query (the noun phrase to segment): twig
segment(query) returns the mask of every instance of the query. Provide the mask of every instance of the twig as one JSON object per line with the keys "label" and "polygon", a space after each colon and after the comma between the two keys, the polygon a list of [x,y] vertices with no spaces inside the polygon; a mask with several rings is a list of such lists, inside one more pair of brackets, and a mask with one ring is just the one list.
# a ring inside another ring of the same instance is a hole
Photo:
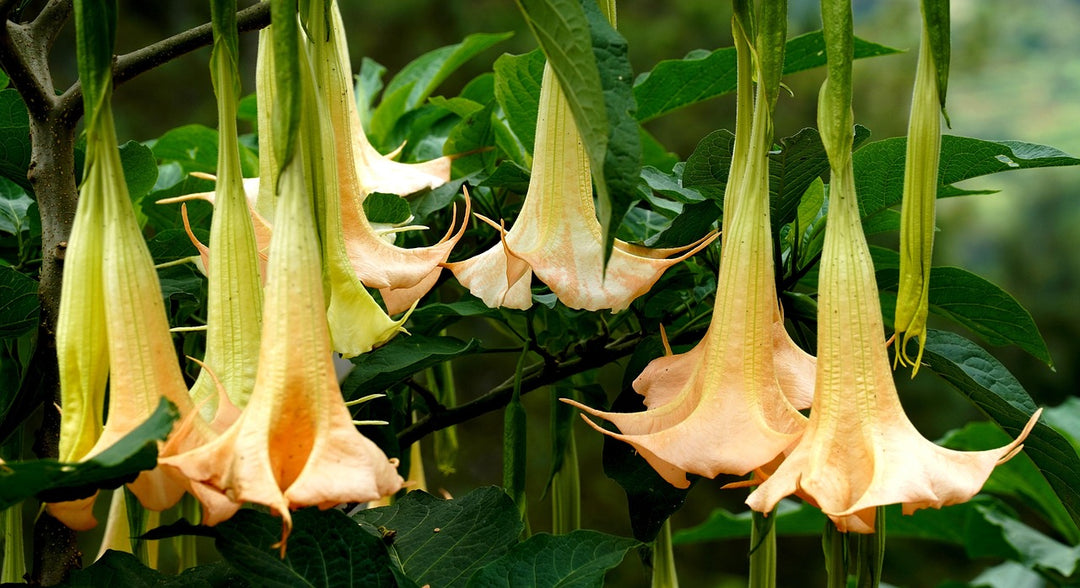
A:
{"label": "twig", "polygon": [[73,0],[50,0],[31,24],[32,30],[30,35],[43,44],[46,54],[52,47],[56,38],[61,31],[73,12]]}
{"label": "twig", "polygon": [[[538,362],[525,368],[521,382],[521,395],[570,376],[596,368],[631,354],[643,337],[638,333],[618,339],[597,351],[585,351],[581,355],[563,362]],[[432,432],[467,421],[479,415],[499,409],[509,402],[513,394],[514,378],[511,377],[477,399],[443,411],[426,415],[398,433],[399,444],[407,446]]]}
{"label": "twig", "polygon": [[404,380],[404,384],[423,398],[427,406],[429,412],[433,414],[445,411],[446,407],[440,403],[432,392],[411,378]]}
{"label": "twig", "polygon": [[[194,50],[212,44],[212,24],[206,23],[137,50],[117,57],[113,70],[113,85],[119,85],[137,76]],[[270,23],[269,3],[261,2],[237,13],[238,30],[242,33],[263,28]],[[76,81],[60,98],[61,108],[70,109],[71,113],[77,117],[81,117],[83,108],[80,82]]]}

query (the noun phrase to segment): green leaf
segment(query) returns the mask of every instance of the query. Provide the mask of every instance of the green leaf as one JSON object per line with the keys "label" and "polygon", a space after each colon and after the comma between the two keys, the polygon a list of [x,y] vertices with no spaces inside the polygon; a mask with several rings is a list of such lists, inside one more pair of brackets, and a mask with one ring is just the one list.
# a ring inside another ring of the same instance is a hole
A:
{"label": "green leaf", "polygon": [[28,218],[28,210],[34,200],[30,198],[22,187],[0,175],[0,231],[15,235],[29,230]]}
{"label": "green leaf", "polygon": [[14,182],[26,190],[31,190],[27,174],[31,158],[31,147],[28,110],[19,93],[13,88],[0,90],[0,175]]}
{"label": "green leaf", "polygon": [[214,544],[226,561],[254,585],[270,587],[318,586],[351,587],[394,587],[390,556],[378,531],[368,526],[358,525],[336,509],[321,511],[313,507],[293,512],[293,527],[283,559],[276,545],[281,539],[282,523],[279,517],[247,509],[241,510],[230,519],[216,526],[218,537]]}
{"label": "green leaf", "polygon": [[[1049,484],[1027,454],[1022,452],[1007,462],[996,467],[981,491],[1015,497],[1037,511],[1072,544],[1080,543],[1080,530],[1071,518]],[[1004,446],[1011,442],[1011,438],[990,422],[973,422],[960,429],[950,432],[941,440],[940,444],[953,449],[972,451],[983,450]]]}
{"label": "green leaf", "polygon": [[522,167],[515,162],[506,160],[499,163],[493,172],[479,184],[480,186],[496,188],[503,188],[521,194],[526,194],[531,176],[529,170]]}
{"label": "green leaf", "polygon": [[[666,60],[659,63],[649,72],[639,76],[634,85],[634,93],[638,103],[637,120],[644,122],[690,105],[736,91],[736,51],[733,46],[710,52],[699,50],[690,53],[683,60]],[[821,30],[789,39],[786,44],[783,74],[789,74],[825,65],[824,43]],[[858,59],[900,53],[900,50],[855,38],[854,58]]]}
{"label": "green leaf", "polygon": [[133,554],[110,550],[90,566],[80,570],[74,570],[68,580],[59,585],[66,588],[97,588],[103,586],[122,586],[126,588],[155,588],[196,586],[218,588],[248,586],[247,581],[225,562],[221,562],[190,568],[175,576],[168,575],[146,567]]}
{"label": "green leaf", "polygon": [[90,496],[99,488],[113,488],[135,479],[140,471],[153,469],[157,464],[157,442],[164,440],[171,431],[179,412],[173,405],[163,398],[156,410],[148,419],[107,449],[88,460],[72,464],[64,464],[51,459],[11,463],[0,465],[0,509],[4,509],[32,496],[46,502],[68,501]]}
{"label": "green leaf", "polygon": [[32,278],[10,267],[0,265],[0,339],[19,337],[37,328],[39,320],[40,304],[38,297],[38,282]]}
{"label": "green leaf", "polygon": [[704,201],[686,205],[681,213],[672,220],[669,225],[654,237],[645,241],[646,246],[656,248],[678,247],[690,244],[707,234],[719,217],[721,211],[714,201]]}
{"label": "green leaf", "polygon": [[[1005,171],[1045,167],[1074,166],[1080,164],[1080,159],[1072,157],[1052,147],[1016,141],[1003,141],[997,142],[943,134],[938,179],[938,198],[971,193],[957,188],[951,184],[968,179]],[[898,137],[870,143],[857,150],[852,156],[861,216],[868,217],[900,203],[902,198],[906,145],[906,138]]]}
{"label": "green leaf", "polygon": [[1080,453],[1080,398],[1074,397],[1069,397],[1058,406],[1045,409],[1042,417],[1045,422],[1057,430],[1070,441],[1075,449]]}
{"label": "green leaf", "polygon": [[363,210],[369,222],[376,223],[381,223],[394,225],[406,222],[412,215],[407,201],[398,195],[375,192],[368,195],[363,202]]}
{"label": "green leaf", "polygon": [[405,66],[387,85],[383,95],[384,99],[372,113],[370,129],[374,143],[384,143],[395,122],[406,112],[420,106],[443,81],[468,61],[490,47],[511,37],[513,32],[501,33],[480,33],[469,35],[460,43],[447,46],[425,53]]}
{"label": "green leaf", "polygon": [[367,57],[362,57],[360,71],[355,77],[354,93],[362,126],[367,129],[369,125],[374,102],[378,94],[383,88],[383,77],[387,68]]}
{"label": "green leaf", "polygon": [[469,581],[468,587],[510,587],[525,586],[548,587],[601,587],[606,572],[620,564],[628,551],[640,545],[637,541],[590,530],[577,530],[565,535],[538,534],[515,546],[506,554],[476,572]]}
{"label": "green leaf", "polygon": [[496,98],[506,117],[509,127],[520,141],[527,153],[532,153],[535,140],[535,131],[543,72],[546,59],[542,51],[538,49],[523,55],[502,55],[494,62],[495,86]]}
{"label": "green leaf", "polygon": [[[1019,433],[1036,409],[1035,403],[1011,373],[992,356],[976,344],[956,334],[930,329],[927,336],[924,359],[932,370],[964,394],[981,410],[1013,437]],[[1052,428],[1040,422],[1034,428],[1024,444],[1024,451],[1034,462],[1058,495],[1073,521],[1080,524],[1080,459],[1069,441]]]}
{"label": "green leaf", "polygon": [[[215,173],[217,165],[219,139],[217,130],[198,124],[190,124],[170,130],[160,137],[152,146],[153,155],[164,162],[177,162],[185,174],[193,172]],[[249,149],[241,145],[240,150],[242,170],[245,177],[253,177],[258,175],[258,156]]]}
{"label": "green leaf", "polygon": [[428,337],[413,335],[414,336],[394,338],[390,343],[352,359],[354,367],[342,384],[342,390],[346,400],[382,391],[419,371],[447,360],[476,352],[480,347],[479,340],[471,339],[467,342],[451,337]]}
{"label": "green leaf", "polygon": [[478,171],[490,172],[494,170],[496,157],[496,153],[494,149],[495,139],[492,123],[493,114],[496,103],[494,99],[484,107],[469,114],[451,129],[443,148],[443,154],[464,154],[453,161],[454,176],[466,175]]}
{"label": "green leaf", "polygon": [[[829,164],[819,133],[814,129],[806,127],[793,136],[780,139],[780,150],[769,154],[770,215],[773,233],[778,234],[780,226],[790,222],[795,218],[800,201],[814,180],[824,175],[829,169]],[[722,207],[724,193],[730,169],[734,135],[726,130],[717,130],[703,138],[688,159],[683,174],[683,186],[696,190]],[[870,130],[857,124],[853,141],[856,148],[870,136]]]}
{"label": "green leaf", "polygon": [[474,490],[463,496],[452,500],[438,499],[422,491],[410,492],[391,506],[357,512],[355,519],[393,532],[392,546],[407,577],[419,585],[428,584],[445,588],[464,586],[475,571],[506,554],[517,542],[523,526],[518,511],[512,500],[499,488],[487,487]]}
{"label": "green leaf", "polygon": [[[1015,345],[1051,366],[1053,364],[1049,351],[1029,312],[1010,295],[999,287],[979,276],[960,268],[950,267],[933,267],[930,274],[929,301],[931,312],[949,319],[973,331],[992,345]],[[886,307],[895,305],[895,297],[889,291],[895,291],[898,281],[899,254],[890,250],[874,247],[872,251],[879,287],[882,292],[883,303]],[[884,314],[891,317],[891,311]]]}
{"label": "green leaf", "polygon": [[258,114],[257,107],[257,96],[254,92],[241,98],[238,103],[237,108],[237,119],[252,123],[256,123]]}
{"label": "green leaf", "polygon": [[156,183],[158,175],[158,168],[154,153],[149,147],[134,141],[130,141],[122,145],[119,149],[125,179],[130,197],[133,202],[138,202],[149,193]]}
{"label": "green leaf", "polygon": [[500,316],[500,311],[489,307],[479,299],[469,295],[465,295],[458,301],[451,303],[437,303],[427,304],[414,311],[410,318],[409,331],[418,334],[427,334],[434,335],[463,318],[470,317],[482,317],[496,319]]}

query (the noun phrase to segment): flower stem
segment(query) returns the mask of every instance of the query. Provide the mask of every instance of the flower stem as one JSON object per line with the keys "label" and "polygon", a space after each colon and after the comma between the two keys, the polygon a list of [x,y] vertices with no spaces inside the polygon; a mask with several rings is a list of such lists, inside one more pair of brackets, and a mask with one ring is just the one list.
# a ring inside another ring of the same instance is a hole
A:
{"label": "flower stem", "polygon": [[752,511],[751,546],[749,555],[750,563],[750,576],[749,587],[754,588],[776,588],[776,547],[775,518],[756,511]]}
{"label": "flower stem", "polygon": [[822,538],[822,543],[825,559],[827,577],[826,588],[847,588],[847,565],[845,547],[845,534],[838,531],[832,521],[827,521],[825,527]]}
{"label": "flower stem", "polygon": [[653,543],[652,550],[653,557],[652,562],[652,575],[651,588],[678,588],[678,580],[676,570],[671,538],[670,519],[666,519],[663,524],[659,533]]}
{"label": "flower stem", "polygon": [[857,588],[878,588],[881,578],[881,571],[884,559],[885,543],[885,507],[877,507],[875,521],[875,532],[871,534],[863,534],[858,536],[858,552],[857,559],[858,571]]}

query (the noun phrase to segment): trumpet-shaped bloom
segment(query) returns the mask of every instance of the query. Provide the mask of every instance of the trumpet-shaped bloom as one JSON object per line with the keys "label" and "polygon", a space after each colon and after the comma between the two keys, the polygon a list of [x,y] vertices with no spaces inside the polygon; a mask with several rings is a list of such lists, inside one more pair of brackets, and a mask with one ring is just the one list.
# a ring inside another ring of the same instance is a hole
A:
{"label": "trumpet-shaped bloom", "polygon": [[[353,270],[365,286],[379,289],[391,315],[406,310],[433,286],[441,271],[440,263],[445,262],[467,226],[464,221],[456,232],[452,228],[433,246],[410,249],[398,247],[380,237],[365,215],[362,204],[367,195],[373,192],[407,195],[425,188],[434,188],[449,181],[450,159],[446,157],[418,164],[403,164],[378,154],[367,140],[361,124],[352,85],[352,71],[345,39],[345,30],[336,2],[328,2],[329,6],[329,30],[322,34],[321,28],[326,19],[313,22],[310,41],[316,70],[316,78],[321,98],[326,101],[335,147],[339,184],[340,216],[346,253]],[[470,211],[466,200],[466,219]]]}
{"label": "trumpet-shaped bloom", "polygon": [[[896,361],[901,364],[911,364],[914,374],[918,369],[925,344],[927,315],[929,309],[928,296],[934,234],[940,147],[940,105],[937,73],[930,45],[930,35],[924,18],[924,22],[910,116],[906,152],[904,188],[901,213],[900,272],[895,318],[897,333]],[[916,335],[919,339],[919,352],[914,360],[907,356],[907,342]]]}
{"label": "trumpet-shaped bloom", "polygon": [[[178,406],[182,415],[188,415],[193,407],[178,364],[167,320],[156,270],[136,220],[123,176],[110,109],[105,105],[95,120],[95,129],[88,133],[87,171],[82,192],[87,206],[99,206],[105,229],[101,247],[101,296],[99,304],[103,307],[109,363],[109,391],[108,418],[96,443],[83,457],[96,455],[128,433],[150,416],[163,396]],[[183,486],[168,477],[160,467],[142,474],[128,486],[144,505],[151,510],[162,510],[176,503],[184,491]],[[50,504],[49,512],[73,529],[87,529],[97,524],[90,510],[94,501],[90,499]],[[194,427],[203,432],[206,423],[195,422]]]}
{"label": "trumpet-shaped bloom", "polygon": [[[403,480],[395,470],[396,463],[358,432],[342,399],[331,358],[330,338],[324,302],[319,246],[309,189],[302,172],[301,152],[280,175],[281,195],[278,199],[277,224],[272,242],[265,296],[263,331],[255,387],[247,405],[237,420],[217,439],[184,454],[164,458],[160,461],[178,469],[193,483],[193,490],[211,514],[222,505],[249,502],[267,505],[283,517],[283,546],[292,525],[289,510],[313,504],[325,508],[341,502],[373,500],[400,489]],[[211,525],[230,513],[225,507],[206,520]]]}
{"label": "trumpet-shaped bloom", "polygon": [[443,264],[452,270],[459,281],[490,307],[528,308],[531,304],[530,281],[533,272],[570,308],[621,311],[651,287],[667,268],[701,250],[716,237],[709,235],[688,246],[664,249],[649,249],[616,240],[605,272],[600,224],[596,218],[588,160],[569,107],[550,66],[546,66],[542,83],[531,178],[525,201],[512,229],[507,232],[490,220],[482,219],[500,229],[501,243],[469,260]]}
{"label": "trumpet-shaped bloom", "polygon": [[721,473],[743,475],[772,461],[797,439],[806,422],[785,392],[802,404],[808,399],[809,375],[813,373],[813,359],[793,346],[778,316],[769,214],[767,154],[772,135],[771,107],[765,91],[760,88],[745,160],[733,159],[731,178],[738,178],[727,209],[715,305],[708,333],[695,349],[677,356],[668,355],[652,362],[633,384],[645,398],[646,411],[634,413],[610,413],[575,404],[588,413],[610,421],[618,427],[619,433],[608,432],[587,419],[596,430],[631,444],[665,480],[678,487],[688,487],[687,473],[713,477]]}
{"label": "trumpet-shaped bloom", "polygon": [[[900,502],[905,513],[967,501],[979,491],[995,466],[1015,455],[1038,417],[1038,411],[1013,443],[993,450],[966,452],[945,449],[923,438],[904,414],[893,380],[884,339],[884,329],[872,262],[859,217],[851,159],[850,54],[846,66],[834,61],[830,50],[830,72],[821,94],[819,125],[832,169],[829,215],[820,268],[818,311],[818,366],[814,398],[806,431],[775,471],[746,500],[753,510],[769,513],[782,497],[798,492],[816,503],[842,531],[873,532],[876,507]],[[830,24],[826,19],[826,47],[836,47]],[[850,14],[845,33],[850,44]]]}

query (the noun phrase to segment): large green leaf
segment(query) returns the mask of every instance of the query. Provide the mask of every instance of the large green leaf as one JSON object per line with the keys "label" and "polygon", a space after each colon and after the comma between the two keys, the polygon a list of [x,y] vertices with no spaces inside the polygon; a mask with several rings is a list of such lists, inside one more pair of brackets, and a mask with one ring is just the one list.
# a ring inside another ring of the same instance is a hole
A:
{"label": "large green leaf", "polygon": [[605,573],[619,564],[629,550],[639,545],[637,541],[589,530],[577,530],[565,535],[538,534],[515,546],[506,554],[477,571],[469,581],[468,586],[477,588],[530,586],[539,587],[602,587]]}
{"label": "large green leaf", "polygon": [[292,513],[293,529],[289,536],[284,558],[275,545],[281,540],[282,523],[279,517],[246,509],[240,511],[230,519],[214,527],[217,537],[215,545],[227,562],[254,585],[269,587],[292,587],[301,586],[374,588],[395,586],[389,554],[378,531],[370,526],[358,525],[337,509],[323,510],[309,508]]}
{"label": "large green leaf", "polygon": [[[219,139],[217,130],[198,124],[191,124],[169,130],[152,144],[153,155],[164,162],[178,162],[185,174],[193,172],[215,173],[217,165]],[[240,149],[242,171],[246,178],[258,175],[258,156],[241,144]],[[159,185],[153,188],[160,189]]]}
{"label": "large green leaf", "polygon": [[559,81],[590,159],[597,193],[597,215],[601,225],[606,260],[612,247],[619,222],[632,203],[641,164],[640,135],[634,113],[636,109],[631,84],[632,72],[627,55],[627,41],[614,30],[595,2],[574,0],[518,0],[518,5]]}
{"label": "large green leaf", "polygon": [[175,576],[164,574],[145,566],[133,554],[109,550],[103,556],[87,568],[73,571],[69,579],[59,586],[67,588],[98,588],[104,586],[112,586],[128,588],[158,588],[175,587],[179,588],[195,586],[211,588],[227,588],[249,586],[248,582],[226,563],[221,562],[190,568]]}
{"label": "large green leaf", "polygon": [[[1035,403],[1013,375],[991,355],[974,343],[954,333],[930,329],[927,335],[924,359],[932,370],[960,391],[1010,435],[1017,436],[1036,409]],[[1024,450],[1037,466],[1055,491],[1074,522],[1080,524],[1080,459],[1069,441],[1052,428],[1040,422],[1034,428],[1024,444]]]}
{"label": "large green leaf", "polygon": [[506,117],[510,128],[520,141],[527,153],[532,153],[535,139],[535,133],[542,77],[545,61],[544,53],[538,49],[523,55],[503,55],[496,60],[494,66],[496,98]]}
{"label": "large green leaf", "polygon": [[419,371],[448,360],[475,352],[480,348],[479,340],[472,339],[467,342],[451,337],[429,337],[415,335],[396,338],[389,343],[353,359],[354,367],[342,384],[343,395],[348,399],[382,391]]}
{"label": "large green leaf", "polygon": [[27,173],[31,157],[31,146],[29,128],[29,117],[25,104],[18,92],[13,88],[0,90],[0,175],[14,182],[29,192],[30,186]]}
{"label": "large green leaf", "polygon": [[40,304],[38,297],[38,282],[13,268],[5,266],[0,266],[0,339],[20,336],[36,328],[39,320]]}
{"label": "large green leaf", "polygon": [[[972,193],[952,186],[957,182],[1004,171],[1044,167],[1074,166],[1080,164],[1080,159],[1072,157],[1052,147],[1016,141],[1003,141],[997,142],[958,136],[944,135],[942,139],[938,183],[938,198]],[[861,217],[870,217],[901,202],[904,178],[906,138],[900,137],[868,143],[854,153],[853,160]]]}
{"label": "large green leaf", "polygon": [[[639,76],[634,85],[634,93],[638,104],[637,119],[643,122],[693,104],[735,91],[736,87],[736,51],[733,46],[711,52],[700,50],[692,52],[683,59],[661,61],[651,71]],[[816,31],[787,40],[783,73],[789,74],[825,65],[824,43],[821,31]],[[854,59],[899,53],[899,50],[856,38],[854,48]]]}
{"label": "large green leaf", "polygon": [[139,201],[151,191],[157,181],[158,169],[154,153],[151,149],[140,143],[134,141],[130,141],[119,148],[123,170],[130,198],[135,202]]}
{"label": "large green leaf", "polygon": [[[795,219],[800,201],[811,184],[829,170],[829,163],[818,132],[811,128],[805,128],[792,136],[780,139],[780,150],[769,154],[770,217],[774,235],[778,232],[779,227]],[[703,138],[688,159],[683,172],[682,181],[683,187],[694,189],[715,202],[722,208],[724,192],[730,169],[734,135],[726,130],[717,130]],[[856,125],[854,144],[858,148],[871,134],[866,127]]]}
{"label": "large green leaf", "polygon": [[[953,267],[933,267],[930,274],[929,295],[930,310],[935,314],[949,319],[969,329],[993,345],[1015,345],[1052,366],[1049,350],[1030,313],[1009,294],[994,284],[964,269]],[[895,292],[899,279],[899,254],[894,251],[872,246],[871,251],[875,267],[878,285],[881,292],[884,315],[890,317],[895,306]]]}
{"label": "large green leaf", "polygon": [[396,122],[405,113],[420,106],[446,78],[479,53],[510,37],[513,33],[480,33],[469,35],[461,42],[427,52],[408,64],[386,85],[382,100],[371,115],[370,132],[372,140],[376,145],[385,143]]}
{"label": "large green leaf", "polygon": [[[1071,518],[1049,484],[1027,454],[1022,452],[1005,463],[997,466],[982,489],[987,492],[1015,497],[1036,510],[1072,544],[1080,543],[1080,530]],[[990,449],[1007,445],[1012,439],[991,422],[973,422],[958,430],[952,431],[941,440],[941,444],[952,449],[972,451]]]}
{"label": "large green leaf", "polygon": [[464,585],[476,571],[507,553],[517,542],[522,529],[522,523],[517,508],[509,497],[499,487],[478,488],[457,499],[441,500],[421,491],[414,491],[387,507],[361,511],[354,516],[357,520],[379,527],[392,534],[392,546],[407,577],[420,585],[428,584],[446,588]]}
{"label": "large green leaf", "polygon": [[157,409],[148,419],[107,449],[88,460],[72,464],[60,463],[51,459],[11,463],[0,465],[0,509],[4,509],[32,496],[47,502],[67,501],[87,497],[100,488],[115,488],[124,483],[134,480],[140,471],[152,469],[157,466],[157,442],[165,439],[172,429],[172,424],[179,414],[174,406],[163,398]]}
{"label": "large green leaf", "polygon": [[17,235],[30,229],[28,215],[28,211],[34,200],[28,196],[23,187],[0,175],[0,232],[5,232],[13,235]]}

